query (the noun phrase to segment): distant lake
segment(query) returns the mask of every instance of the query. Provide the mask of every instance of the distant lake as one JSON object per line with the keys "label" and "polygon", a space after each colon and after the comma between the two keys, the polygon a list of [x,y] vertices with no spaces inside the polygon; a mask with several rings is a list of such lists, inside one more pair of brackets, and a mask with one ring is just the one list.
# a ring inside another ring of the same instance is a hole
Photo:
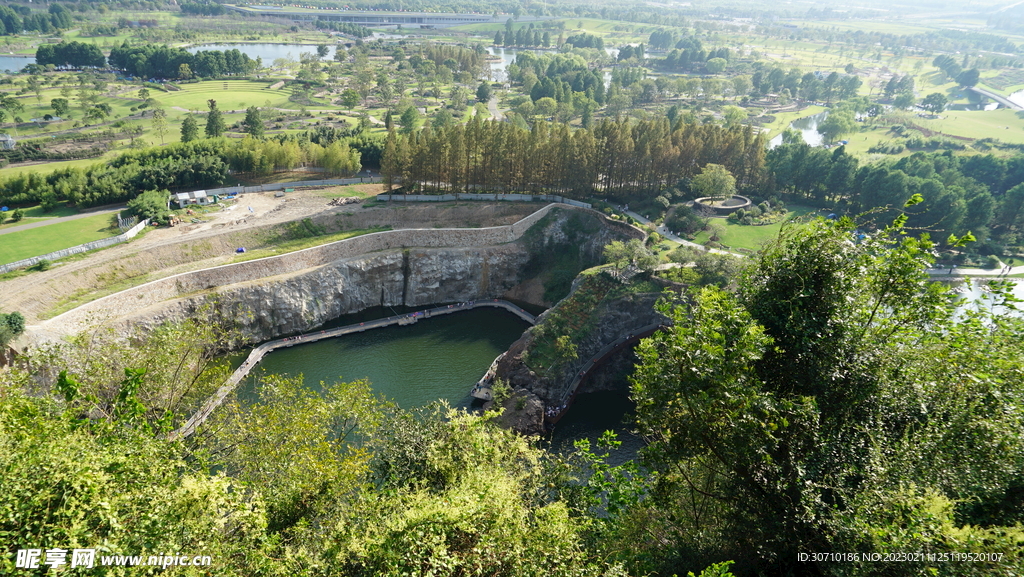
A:
{"label": "distant lake", "polygon": [[0,70],[5,70],[11,72],[17,72],[29,64],[35,64],[35,58],[31,56],[0,55]]}
{"label": "distant lake", "polygon": [[[799,132],[806,143],[812,146],[820,146],[823,142],[823,137],[817,130],[818,124],[827,117],[829,111],[824,111],[816,114],[794,120],[788,127]],[[769,143],[769,148],[774,148],[782,144],[782,133],[773,137]]]}
{"label": "distant lake", "polygon": [[[274,60],[281,58],[289,58],[295,61],[299,61],[299,55],[304,52],[316,53],[316,45],[257,43],[226,43],[222,44],[207,44],[192,46],[185,49],[192,54],[201,51],[225,51],[236,49],[253,59],[262,58],[263,66],[271,66]],[[334,47],[330,46],[332,50],[327,58],[333,57]]]}
{"label": "distant lake", "polygon": [[1017,105],[1024,106],[1024,90],[1018,90],[1007,96],[1007,100],[1009,100]]}
{"label": "distant lake", "polygon": [[[985,309],[991,309],[991,301],[985,299],[987,292],[987,277],[973,277],[968,283],[964,280],[957,280],[949,281],[950,289],[965,300],[958,305],[960,310],[975,307]],[[1024,283],[1019,279],[1004,279],[1012,282],[1011,294],[1016,298],[1024,300]],[[1020,316],[1020,312],[1010,312],[1000,308],[995,311],[999,314],[1010,314],[1014,316]],[[932,280],[944,281],[941,274],[932,276]],[[1018,307],[1024,309],[1024,303],[1017,303]]]}

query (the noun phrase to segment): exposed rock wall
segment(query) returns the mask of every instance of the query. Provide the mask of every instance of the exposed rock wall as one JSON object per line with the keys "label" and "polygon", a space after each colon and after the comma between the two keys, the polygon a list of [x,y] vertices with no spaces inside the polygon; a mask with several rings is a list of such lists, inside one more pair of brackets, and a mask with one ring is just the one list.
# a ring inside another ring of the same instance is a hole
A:
{"label": "exposed rock wall", "polygon": [[207,303],[212,307],[209,312],[237,327],[246,341],[257,342],[313,328],[340,316],[379,306],[399,306],[420,307],[435,303],[464,301],[498,297],[519,281],[521,269],[530,256],[523,246],[512,243],[493,247],[391,250],[340,259],[327,265],[287,275],[279,275],[221,288],[215,292],[176,299],[139,312],[124,320],[145,326],[171,319],[191,316]]}
{"label": "exposed rock wall", "polygon": [[[191,316],[208,304],[209,313],[238,327],[246,341],[260,341],[309,329],[340,316],[376,306],[420,306],[503,296],[527,280],[531,251],[543,250],[548,240],[562,234],[562,226],[574,216],[590,219],[597,225],[596,232],[579,246],[581,250],[598,251],[610,239],[642,236],[641,231],[607,219],[593,211],[561,205],[549,205],[512,225],[474,229],[408,229],[369,234],[288,254],[180,274],[135,287],[92,302],[49,320],[40,327],[40,338],[52,338],[70,334],[99,323],[126,323],[150,326],[166,320]],[[523,235],[543,220],[526,240]]]}
{"label": "exposed rock wall", "polygon": [[[590,331],[576,343],[578,360],[564,365],[552,375],[539,375],[524,360],[533,343],[534,328],[529,330],[511,346],[496,368],[496,376],[507,381],[512,389],[524,389],[537,396],[548,406],[556,405],[564,392],[567,384],[571,382],[580,365],[607,345],[631,334],[637,333],[640,328],[665,320],[653,307],[661,295],[657,293],[641,293],[628,295],[602,302],[595,314],[596,322]],[[610,367],[596,369],[584,383],[583,392],[612,389],[623,385],[620,379],[624,369],[631,368],[632,348],[614,355],[609,359],[617,361]],[[538,320],[538,327],[549,320],[545,313]]]}

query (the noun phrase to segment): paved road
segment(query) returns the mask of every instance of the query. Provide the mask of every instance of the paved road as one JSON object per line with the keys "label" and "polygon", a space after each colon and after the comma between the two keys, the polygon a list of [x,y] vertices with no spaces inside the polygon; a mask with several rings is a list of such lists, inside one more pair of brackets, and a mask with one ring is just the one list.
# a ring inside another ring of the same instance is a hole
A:
{"label": "paved road", "polygon": [[954,277],[961,276],[995,277],[996,276],[1024,274],[1024,266],[1011,267],[1008,271],[1005,264],[1001,263],[1001,267],[993,269],[963,268],[958,267],[954,269],[942,268],[931,268],[926,271],[930,276],[950,276]]}
{"label": "paved road", "polygon": [[488,109],[490,113],[491,119],[501,120],[503,117],[500,112],[498,108],[498,99],[497,95],[492,95],[488,103]]}
{"label": "paved road", "polygon": [[117,207],[93,210],[74,215],[54,218],[17,226],[0,228],[0,235],[46,226],[63,222],[94,216],[98,214],[108,214],[122,211],[126,209],[126,206],[122,205]]}

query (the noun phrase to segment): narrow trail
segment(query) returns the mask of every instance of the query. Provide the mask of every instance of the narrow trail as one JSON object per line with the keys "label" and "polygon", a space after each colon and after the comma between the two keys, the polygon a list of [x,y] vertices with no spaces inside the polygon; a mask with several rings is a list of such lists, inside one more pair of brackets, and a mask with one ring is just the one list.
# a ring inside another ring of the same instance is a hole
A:
{"label": "narrow trail", "polygon": [[498,108],[498,99],[496,95],[492,95],[488,103],[488,110],[489,110],[491,119],[500,120],[503,118]]}

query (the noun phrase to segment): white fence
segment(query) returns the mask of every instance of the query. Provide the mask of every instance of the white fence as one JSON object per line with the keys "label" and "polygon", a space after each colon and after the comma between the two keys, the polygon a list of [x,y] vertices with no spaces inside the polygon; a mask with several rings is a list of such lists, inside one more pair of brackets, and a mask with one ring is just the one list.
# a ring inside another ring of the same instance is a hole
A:
{"label": "white fence", "polygon": [[21,268],[34,265],[43,260],[54,260],[80,253],[121,243],[126,241],[135,236],[149,224],[149,219],[145,219],[127,231],[119,235],[52,252],[44,255],[29,258],[4,265],[0,265],[0,274]]}
{"label": "white fence", "polygon": [[553,202],[567,204],[583,208],[592,208],[591,204],[566,198],[558,195],[528,194],[493,194],[471,193],[458,193],[454,194],[428,195],[378,194],[377,199],[381,201],[418,202],[440,202],[462,200],[489,201],[545,202]]}

